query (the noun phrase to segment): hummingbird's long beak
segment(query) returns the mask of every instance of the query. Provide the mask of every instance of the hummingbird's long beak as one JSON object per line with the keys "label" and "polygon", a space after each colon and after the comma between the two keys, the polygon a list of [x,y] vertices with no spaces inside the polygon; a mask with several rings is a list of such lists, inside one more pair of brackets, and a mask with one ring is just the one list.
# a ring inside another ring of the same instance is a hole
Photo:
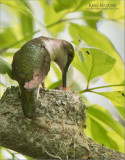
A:
{"label": "hummingbird's long beak", "polygon": [[66,82],[67,74],[67,70],[64,70],[62,73],[62,86],[64,90],[66,87]]}

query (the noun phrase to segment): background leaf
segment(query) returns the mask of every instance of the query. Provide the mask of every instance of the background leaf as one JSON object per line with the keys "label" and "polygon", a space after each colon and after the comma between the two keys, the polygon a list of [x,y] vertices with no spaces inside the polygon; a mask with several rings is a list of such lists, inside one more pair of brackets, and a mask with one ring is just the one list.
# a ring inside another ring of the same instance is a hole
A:
{"label": "background leaf", "polygon": [[89,45],[100,49],[104,51],[108,54],[116,59],[116,63],[113,68],[109,73],[104,76],[104,80],[110,84],[112,84],[121,83],[124,79],[124,68],[123,63],[121,58],[117,52],[112,44],[106,36],[105,38],[105,36],[94,29],[90,28],[86,26],[80,26],[76,24],[71,23],[69,27],[69,30],[72,37],[73,41],[78,41],[78,37]]}
{"label": "background leaf", "polygon": [[4,157],[2,151],[2,147],[0,147],[0,158],[1,160],[5,158]]}
{"label": "background leaf", "polygon": [[117,3],[117,9],[108,9],[104,10],[104,13],[109,17],[111,17],[118,20],[116,21],[119,22],[124,23],[124,1],[120,0],[122,1],[113,1],[114,4]]}
{"label": "background leaf", "polygon": [[102,17],[102,10],[97,12],[94,12],[87,10],[86,9],[83,13],[84,16],[92,17],[91,18],[91,19],[85,19],[86,23],[91,27],[96,29],[97,27],[97,22],[100,20],[96,19],[98,20],[95,19],[92,19],[94,17]]}
{"label": "background leaf", "polygon": [[60,80],[56,82],[49,86],[48,89],[54,89],[58,87],[60,87],[62,80]]}
{"label": "background leaf", "polygon": [[62,78],[61,70],[58,68],[60,67],[56,67],[58,66],[53,62],[52,61],[51,66],[53,69],[56,75],[59,80]]}
{"label": "background leaf", "polygon": [[12,70],[11,65],[7,62],[1,57],[0,58],[0,73],[2,74],[6,74],[7,73],[11,79],[12,77],[13,79],[12,75]]}
{"label": "background leaf", "polygon": [[[99,143],[101,143],[111,148],[114,148],[116,150],[120,150],[121,152],[125,152],[124,151],[123,147],[122,149],[120,143],[124,144],[124,129],[119,123],[115,121],[109,112],[104,108],[98,105],[93,105],[89,107],[87,113],[87,126],[86,133],[96,141]],[[117,143],[112,137],[111,133],[113,133],[114,136],[119,137],[120,137],[121,142],[117,141]]]}
{"label": "background leaf", "polygon": [[[65,12],[57,13],[56,12],[53,7],[52,2],[53,1],[48,1],[44,0],[44,1],[39,0],[40,5],[43,7],[44,11],[44,19],[46,26],[48,26],[49,29],[52,33],[53,34],[56,36],[57,36],[59,32],[63,30],[65,26],[65,23],[60,23],[54,26],[55,27],[50,27],[50,25],[54,23],[55,22],[56,22],[63,16]],[[49,22],[48,20],[49,18]]]}
{"label": "background leaf", "polygon": [[[28,36],[29,34],[33,33],[33,18],[31,16],[25,15],[21,13],[19,14],[21,22],[22,30],[24,36]],[[30,8],[30,6],[28,2],[29,1],[23,0],[21,0],[21,2],[25,7],[26,8],[31,11],[32,14],[31,6]]]}
{"label": "background leaf", "polygon": [[125,100],[124,102],[125,98],[125,94],[124,91],[115,91],[111,92],[96,92],[94,93],[99,94],[109,99],[113,104],[122,116],[124,119],[124,108]]}
{"label": "background leaf", "polygon": [[0,40],[1,38],[0,48],[3,48],[11,44],[16,42],[17,40],[17,38],[15,34],[12,29],[13,28],[3,28],[0,32]]}
{"label": "background leaf", "polygon": [[23,4],[23,2],[22,4],[20,0],[16,1],[15,0],[13,1],[0,0],[0,3],[7,5],[10,7],[15,9],[18,10],[18,11],[23,13],[24,14],[32,16],[30,12],[27,10]]}
{"label": "background leaf", "polygon": [[77,53],[75,56],[73,63],[72,63],[74,67],[76,67],[86,78],[88,83],[94,78],[105,74],[106,73],[111,70],[115,63],[115,59],[110,56],[101,50],[96,48],[83,48],[79,50],[82,52],[84,58],[84,62],[81,62],[80,59],[79,60]]}
{"label": "background leaf", "polygon": [[54,3],[53,1],[55,11],[58,12],[63,10],[68,9],[72,7],[80,5],[78,4],[81,3],[81,0],[72,0],[74,1],[70,0],[66,0],[65,2],[65,0],[61,0],[57,1],[59,0],[54,0]]}

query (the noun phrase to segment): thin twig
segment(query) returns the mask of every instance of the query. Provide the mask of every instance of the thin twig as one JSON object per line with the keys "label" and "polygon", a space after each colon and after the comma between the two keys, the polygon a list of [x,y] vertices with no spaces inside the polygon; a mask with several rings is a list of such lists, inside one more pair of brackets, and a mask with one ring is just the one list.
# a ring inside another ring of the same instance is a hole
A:
{"label": "thin twig", "polygon": [[114,85],[110,85],[97,87],[93,88],[88,88],[90,89],[86,88],[86,89],[79,92],[79,94],[81,94],[87,92],[92,92],[92,90],[104,88],[113,87],[125,86],[125,84],[118,84]]}

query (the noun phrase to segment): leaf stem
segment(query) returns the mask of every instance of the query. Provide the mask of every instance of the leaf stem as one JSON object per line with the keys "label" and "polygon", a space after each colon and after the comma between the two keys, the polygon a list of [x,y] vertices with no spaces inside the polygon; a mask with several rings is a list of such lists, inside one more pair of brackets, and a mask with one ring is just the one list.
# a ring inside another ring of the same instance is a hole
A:
{"label": "leaf stem", "polygon": [[125,84],[117,84],[115,85],[110,85],[97,87],[91,88],[88,89],[88,88],[79,92],[79,94],[85,93],[86,92],[90,92],[95,89],[106,88],[110,87],[114,87],[125,86]]}
{"label": "leaf stem", "polygon": [[110,20],[117,21],[117,19],[105,17],[97,16],[92,17],[94,16],[84,16],[84,17],[70,18],[61,19],[57,21],[56,21],[53,23],[47,26],[47,28],[50,28],[55,25],[66,21],[77,20],[82,19],[86,19],[91,20],[89,19],[94,20],[101,19]]}
{"label": "leaf stem", "polygon": [[60,19],[61,20],[56,21],[53,23],[46,26],[48,28],[50,28],[57,24],[64,22],[64,21]]}

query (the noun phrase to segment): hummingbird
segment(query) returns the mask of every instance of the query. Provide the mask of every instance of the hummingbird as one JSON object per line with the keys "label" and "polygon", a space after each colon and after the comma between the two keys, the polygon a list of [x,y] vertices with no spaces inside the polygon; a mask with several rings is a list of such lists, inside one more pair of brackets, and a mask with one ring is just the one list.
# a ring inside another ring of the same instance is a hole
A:
{"label": "hummingbird", "polygon": [[13,58],[12,65],[12,73],[13,77],[19,84],[20,89],[21,93],[21,99],[23,112],[25,116],[25,117],[32,118],[35,109],[35,105],[37,101],[39,94],[39,87],[41,83],[44,88],[45,79],[50,69],[50,60],[51,62],[50,56],[43,42],[38,38],[36,38],[31,40],[22,46],[22,48],[16,52]]}
{"label": "hummingbird", "polygon": [[33,115],[35,109],[35,105],[37,101],[39,93],[39,87],[41,83],[44,89],[45,87],[45,80],[48,73],[50,69],[50,65],[51,61],[55,61],[61,70],[62,74],[62,84],[63,88],[66,88],[66,77],[69,66],[72,61],[74,57],[74,49],[71,43],[68,42],[64,40],[57,39],[45,37],[41,36],[42,37],[35,38],[31,40],[22,46],[22,48],[16,52],[13,58],[12,67],[12,73],[14,78],[19,84],[20,89],[21,93],[22,108],[25,116],[31,118]]}

